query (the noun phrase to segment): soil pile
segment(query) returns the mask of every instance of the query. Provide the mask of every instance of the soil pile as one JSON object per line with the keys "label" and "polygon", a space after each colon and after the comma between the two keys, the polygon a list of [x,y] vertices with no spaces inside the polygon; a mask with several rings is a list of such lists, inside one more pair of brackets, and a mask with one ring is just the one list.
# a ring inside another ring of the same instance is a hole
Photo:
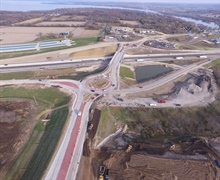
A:
{"label": "soil pile", "polygon": [[216,89],[213,77],[213,75],[208,72],[204,70],[202,70],[196,74],[193,74],[191,78],[187,81],[178,85],[174,91],[175,92],[170,93],[169,97],[170,101],[175,100],[175,102],[179,102],[183,105],[189,105],[189,104],[193,105],[197,105],[201,104],[202,105],[206,105],[214,101],[215,101]]}

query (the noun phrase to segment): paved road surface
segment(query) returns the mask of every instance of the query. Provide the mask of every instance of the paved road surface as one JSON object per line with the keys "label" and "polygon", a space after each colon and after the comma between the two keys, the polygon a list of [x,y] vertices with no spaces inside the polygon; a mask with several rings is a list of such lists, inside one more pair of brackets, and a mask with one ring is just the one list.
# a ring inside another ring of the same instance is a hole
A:
{"label": "paved road surface", "polygon": [[[66,150],[65,155],[63,159],[62,164],[59,171],[57,178],[57,180],[61,180],[66,179],[67,174],[71,161],[71,159],[73,155],[74,149],[76,146],[77,136],[78,138],[80,126],[82,117],[80,116],[78,116],[76,120],[75,124],[72,130],[70,140],[68,144],[68,146]],[[85,104],[83,104],[85,103],[81,104],[80,111],[83,112]]]}
{"label": "paved road surface", "polygon": [[[82,82],[70,80],[45,80],[41,81],[35,80],[19,80],[1,81],[0,85],[15,84],[41,84],[52,85],[57,86],[58,85],[68,90],[76,95],[76,98],[74,102],[70,111],[69,123],[67,127],[61,143],[48,168],[45,174],[44,179],[49,180],[56,180],[54,179],[62,180],[66,179],[69,180],[75,179],[78,168],[79,162],[81,156],[88,120],[88,115],[89,109],[92,103],[92,100],[84,104],[83,101],[84,94],[90,92],[87,85],[87,81],[98,76],[96,75],[92,75],[84,79]],[[106,87],[106,91],[98,90],[97,91],[100,95],[111,94],[122,94],[138,92],[144,91],[158,87],[168,82],[172,81],[178,77],[189,72],[194,70],[199,67],[209,62],[207,60],[187,66],[176,71],[158,80],[154,81],[150,84],[144,85],[142,89],[134,86],[129,89],[119,90],[119,83],[120,80],[119,75],[119,71],[120,65],[124,57],[124,48],[122,42],[117,51],[106,69],[102,74],[106,76],[112,84],[115,84],[115,86],[110,85]],[[126,56],[129,57],[135,58],[144,57],[168,57],[174,55],[161,54],[163,55],[144,55]],[[219,54],[219,51],[199,52],[194,53],[188,53],[187,55],[196,55]],[[77,116],[77,112],[80,110],[82,112],[82,116]],[[174,56],[182,56],[186,55],[182,53],[180,54]],[[140,43],[145,42],[142,40],[137,42]]]}

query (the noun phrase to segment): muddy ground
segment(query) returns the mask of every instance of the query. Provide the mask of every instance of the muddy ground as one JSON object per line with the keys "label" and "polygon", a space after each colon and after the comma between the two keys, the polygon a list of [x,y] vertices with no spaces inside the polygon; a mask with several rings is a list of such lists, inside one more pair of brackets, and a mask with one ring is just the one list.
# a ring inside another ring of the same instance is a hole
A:
{"label": "muddy ground", "polygon": [[9,101],[3,98],[0,102],[0,180],[8,170],[9,169],[13,159],[19,150],[26,141],[30,132],[31,128],[32,127],[33,127],[34,122],[32,121],[26,121],[33,119],[33,115],[36,109],[33,101],[21,100],[17,99],[12,101]]}
{"label": "muddy ground", "polygon": [[[203,180],[220,179],[220,170],[213,161],[216,159],[220,159],[220,153],[212,145],[210,139],[187,137],[175,142],[173,141],[171,146],[170,142],[161,143],[161,139],[154,138],[154,140],[146,142],[141,142],[137,139],[129,142],[129,138],[133,135],[124,133],[120,133],[105,143],[100,149],[97,149],[93,146],[98,143],[94,139],[101,113],[99,110],[94,110],[90,115],[91,120],[90,123],[94,124],[93,129],[87,131],[87,138],[84,145],[83,155],[80,164],[77,180],[94,180],[99,179],[99,170],[101,165],[109,169],[109,179],[112,180],[136,179],[149,180],[159,180],[163,179],[170,180],[179,180],[194,179]],[[133,147],[129,150],[128,150],[129,144]],[[220,145],[220,141],[219,140],[216,144]],[[126,143],[122,143],[123,140]]]}

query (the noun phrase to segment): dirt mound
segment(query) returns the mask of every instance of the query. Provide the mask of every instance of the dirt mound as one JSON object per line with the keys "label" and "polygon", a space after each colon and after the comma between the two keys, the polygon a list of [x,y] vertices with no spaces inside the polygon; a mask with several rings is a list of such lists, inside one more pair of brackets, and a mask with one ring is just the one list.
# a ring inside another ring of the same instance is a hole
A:
{"label": "dirt mound", "polygon": [[171,103],[172,101],[175,105],[175,102],[180,103],[183,105],[190,105],[188,104],[195,105],[206,105],[214,101],[215,99],[216,86],[214,80],[212,73],[209,72],[205,70],[201,70],[195,74],[184,83],[179,84],[171,94],[170,92],[169,98]]}
{"label": "dirt mound", "polygon": [[198,75],[200,76],[195,76],[191,79],[187,81],[188,82],[182,84],[177,90],[174,94],[181,95],[181,93],[185,92],[191,94],[198,94],[203,92],[204,93],[212,92],[212,88],[211,79],[208,75]]}

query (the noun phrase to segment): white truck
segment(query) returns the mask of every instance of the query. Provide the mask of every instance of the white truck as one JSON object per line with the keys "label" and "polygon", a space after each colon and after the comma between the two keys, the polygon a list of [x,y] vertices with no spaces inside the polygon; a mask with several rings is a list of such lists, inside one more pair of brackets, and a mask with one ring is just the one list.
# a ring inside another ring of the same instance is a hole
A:
{"label": "white truck", "polygon": [[199,58],[204,59],[208,57],[206,56],[202,55],[204,56],[199,56]]}
{"label": "white truck", "polygon": [[185,59],[183,57],[176,57],[177,60]]}

